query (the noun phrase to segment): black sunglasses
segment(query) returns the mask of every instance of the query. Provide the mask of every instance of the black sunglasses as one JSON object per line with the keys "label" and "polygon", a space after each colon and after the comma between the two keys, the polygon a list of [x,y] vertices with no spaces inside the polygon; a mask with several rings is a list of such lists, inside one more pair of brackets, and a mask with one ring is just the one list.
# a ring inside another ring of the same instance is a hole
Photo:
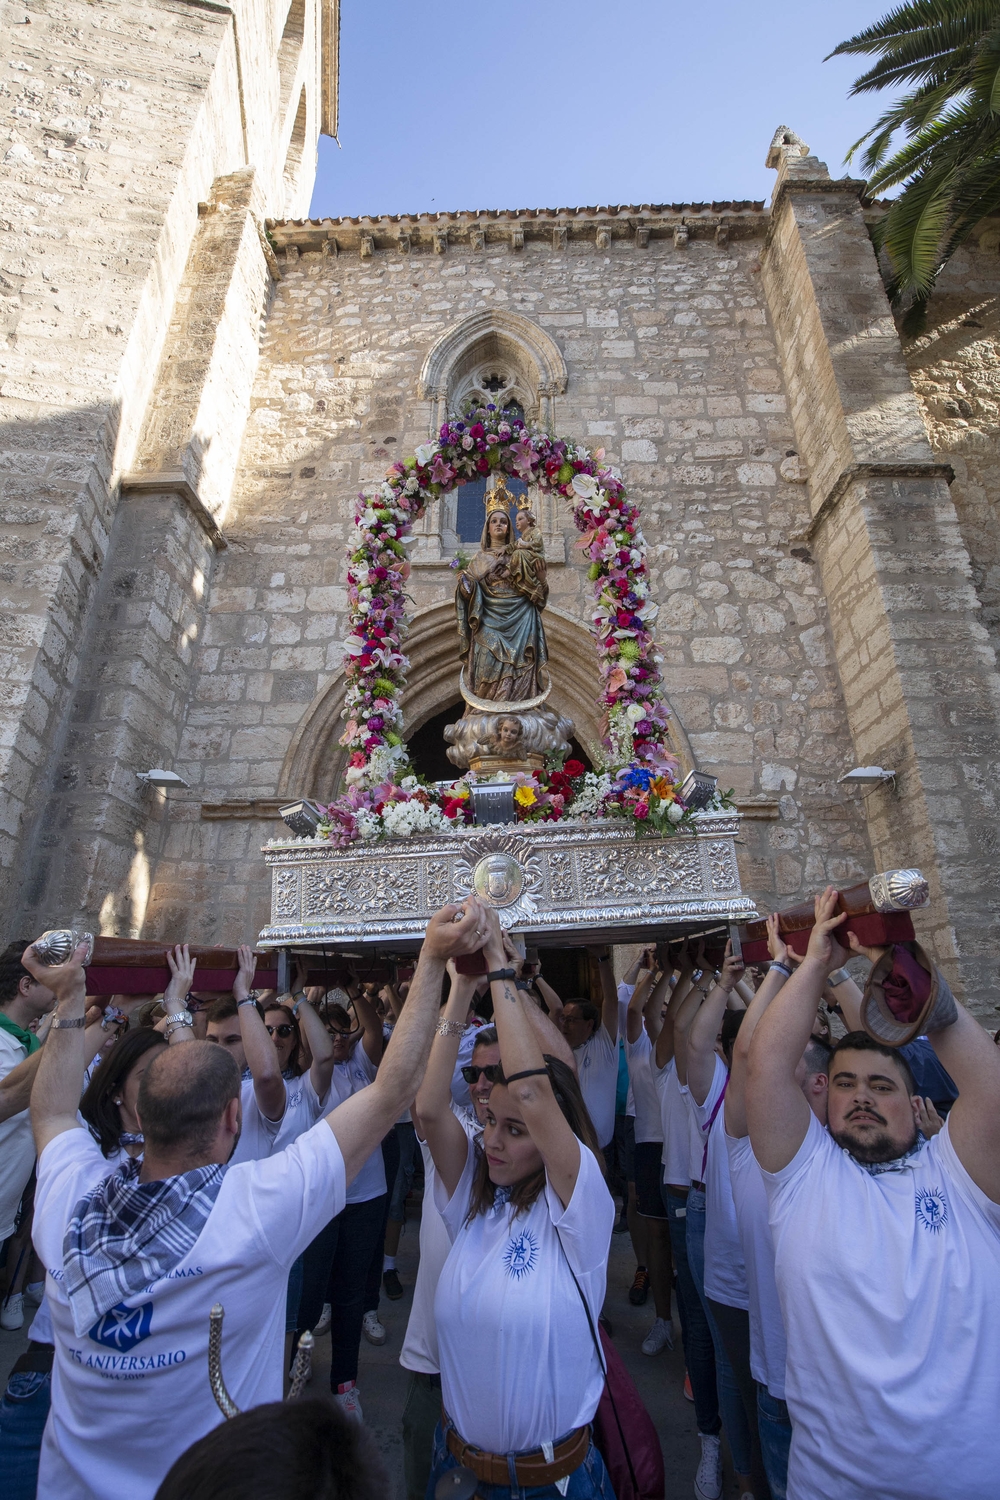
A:
{"label": "black sunglasses", "polygon": [[272,1037],[277,1036],[285,1040],[294,1033],[294,1027],[289,1023],[282,1023],[276,1026],[267,1025],[266,1029]]}
{"label": "black sunglasses", "polygon": [[477,1083],[482,1074],[490,1084],[503,1083],[504,1079],[501,1064],[486,1065],[481,1067],[469,1064],[462,1067],[460,1071],[465,1082],[470,1085]]}

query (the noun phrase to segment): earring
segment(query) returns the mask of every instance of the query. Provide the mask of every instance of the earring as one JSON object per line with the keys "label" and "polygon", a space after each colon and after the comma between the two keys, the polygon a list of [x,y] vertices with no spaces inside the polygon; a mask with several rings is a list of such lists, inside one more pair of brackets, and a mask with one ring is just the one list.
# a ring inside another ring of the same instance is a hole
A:
{"label": "earring", "polygon": [[114,1105],[120,1107],[122,1103],[121,1098],[113,1098]]}

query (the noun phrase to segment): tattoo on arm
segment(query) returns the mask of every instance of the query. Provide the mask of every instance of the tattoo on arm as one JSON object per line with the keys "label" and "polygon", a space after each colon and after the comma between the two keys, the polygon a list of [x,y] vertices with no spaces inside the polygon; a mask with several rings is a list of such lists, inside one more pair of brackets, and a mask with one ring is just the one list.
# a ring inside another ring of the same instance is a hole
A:
{"label": "tattoo on arm", "polygon": [[508,982],[504,980],[503,989],[505,997],[510,1003],[515,1004],[517,1003],[517,994],[516,990],[512,990]]}

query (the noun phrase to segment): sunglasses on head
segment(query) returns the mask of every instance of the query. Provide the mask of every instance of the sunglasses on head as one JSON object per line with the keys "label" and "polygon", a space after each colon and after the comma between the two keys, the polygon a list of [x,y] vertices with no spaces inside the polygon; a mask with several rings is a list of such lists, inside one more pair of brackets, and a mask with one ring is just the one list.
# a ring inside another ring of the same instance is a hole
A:
{"label": "sunglasses on head", "polygon": [[272,1037],[277,1036],[285,1040],[294,1033],[294,1027],[289,1023],[281,1023],[276,1026],[266,1025],[266,1030]]}
{"label": "sunglasses on head", "polygon": [[501,1064],[478,1066],[469,1064],[464,1066],[460,1069],[463,1078],[468,1085],[475,1085],[478,1081],[482,1074],[490,1084],[503,1083],[504,1079]]}

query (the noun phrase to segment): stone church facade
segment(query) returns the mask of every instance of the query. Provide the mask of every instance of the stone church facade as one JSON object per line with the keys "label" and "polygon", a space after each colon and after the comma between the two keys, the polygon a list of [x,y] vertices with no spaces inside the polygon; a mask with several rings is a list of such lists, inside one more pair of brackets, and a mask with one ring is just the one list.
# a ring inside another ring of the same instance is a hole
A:
{"label": "stone church facade", "polygon": [[[732,785],[743,813],[741,880],[762,909],[891,866],[921,866],[934,893],[919,929],[960,990],[987,1018],[996,1002],[1000,882],[996,872],[1000,593],[996,225],[947,268],[920,337],[901,341],[886,300],[859,181],[835,180],[791,131],[778,131],[767,161],[778,173],[772,200],[308,221],[317,135],[336,132],[336,0],[5,2],[0,257],[0,563],[2,644],[0,868],[5,937],[73,920],[107,931],[218,942],[252,937],[268,918],[268,886],[259,846],[282,829],[275,809],[294,796],[332,797],[340,777],[347,550],[355,497],[477,391],[500,392],[561,435],[604,448],[643,508],[677,756]],[[471,534],[458,494],[429,510],[413,552],[406,733],[416,737],[459,703],[452,562]],[[582,751],[598,753],[597,678],[584,573],[568,513],[546,501],[541,518],[553,587],[547,621],[556,708],[573,718]],[[836,778],[865,763],[894,770],[895,782],[858,793]],[[154,765],[177,771],[190,788],[157,792],[136,776]]]}

